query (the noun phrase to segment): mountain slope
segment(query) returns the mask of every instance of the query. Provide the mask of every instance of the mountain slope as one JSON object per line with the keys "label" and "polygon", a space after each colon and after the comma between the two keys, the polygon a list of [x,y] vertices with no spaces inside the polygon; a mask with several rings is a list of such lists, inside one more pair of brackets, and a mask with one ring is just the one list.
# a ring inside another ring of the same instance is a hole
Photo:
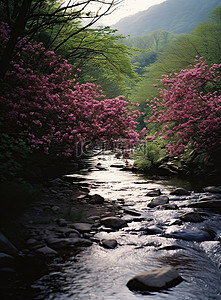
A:
{"label": "mountain slope", "polygon": [[151,7],[147,10],[141,12],[121,20],[111,27],[115,29],[118,29],[119,33],[126,35],[137,36],[150,33],[155,30],[165,30],[175,34],[186,33],[190,33],[198,24],[198,23],[206,21],[208,13],[216,7],[221,4],[221,0],[168,0],[162,3]]}

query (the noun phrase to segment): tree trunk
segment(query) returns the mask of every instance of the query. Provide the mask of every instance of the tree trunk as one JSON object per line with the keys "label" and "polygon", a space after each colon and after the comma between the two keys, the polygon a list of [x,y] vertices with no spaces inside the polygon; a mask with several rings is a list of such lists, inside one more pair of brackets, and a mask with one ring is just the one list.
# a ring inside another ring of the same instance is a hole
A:
{"label": "tree trunk", "polygon": [[11,28],[10,37],[2,55],[0,62],[0,79],[4,79],[6,73],[9,67],[10,61],[12,60],[14,52],[15,47],[19,37],[21,37],[23,34],[27,20],[28,12],[30,8],[31,4],[33,0],[23,0],[19,13],[14,23]]}

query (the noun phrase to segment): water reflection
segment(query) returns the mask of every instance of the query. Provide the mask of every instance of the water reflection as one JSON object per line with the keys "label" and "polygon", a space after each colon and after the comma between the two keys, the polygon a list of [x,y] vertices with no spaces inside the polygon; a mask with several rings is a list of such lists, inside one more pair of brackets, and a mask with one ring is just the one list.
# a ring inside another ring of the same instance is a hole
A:
{"label": "water reflection", "polygon": [[[89,173],[85,170],[80,174],[74,176],[91,184],[93,191],[112,201],[116,201],[120,204],[124,203],[124,208],[132,209],[140,212],[142,218],[136,222],[129,222],[128,226],[118,231],[109,232],[101,231],[94,236],[99,240],[106,238],[118,240],[118,247],[114,249],[105,249],[95,243],[89,248],[59,265],[59,270],[55,271],[54,267],[58,268],[58,264],[52,265],[50,274],[43,277],[32,286],[39,289],[38,295],[34,299],[42,299],[99,300],[128,300],[143,299],[166,300],[188,299],[192,300],[221,299],[221,291],[220,287],[221,277],[221,256],[220,243],[212,240],[208,241],[185,240],[179,237],[166,237],[162,234],[148,235],[141,229],[151,225],[158,226],[164,232],[171,230],[171,225],[178,220],[184,209],[182,205],[191,200],[197,199],[199,195],[195,194],[184,200],[180,198],[171,200],[181,208],[177,210],[152,210],[147,207],[147,203],[151,199],[146,196],[147,191],[153,189],[159,189],[168,196],[174,185],[192,190],[192,183],[178,180],[168,181],[154,181],[139,175],[120,171],[119,168],[110,167],[116,160],[111,156],[107,157],[98,157],[91,165],[93,169],[99,161],[108,171],[96,169]],[[126,285],[127,281],[137,273],[166,265],[174,265],[184,279],[182,283],[167,291],[145,295],[129,291]],[[220,216],[215,214],[206,215],[202,224],[183,224],[184,230],[191,230],[197,237],[205,228],[217,232],[221,229],[221,223]],[[126,219],[132,217],[125,214]],[[179,233],[181,227],[177,225]]]}

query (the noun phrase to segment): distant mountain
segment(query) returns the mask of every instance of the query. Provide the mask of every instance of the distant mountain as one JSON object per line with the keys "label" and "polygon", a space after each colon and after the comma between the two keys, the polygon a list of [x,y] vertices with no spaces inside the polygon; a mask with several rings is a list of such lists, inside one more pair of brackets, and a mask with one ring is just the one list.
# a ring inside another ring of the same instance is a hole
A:
{"label": "distant mountain", "polygon": [[155,5],[144,11],[138,13],[129,17],[124,18],[111,27],[114,29],[118,29],[119,33],[126,35],[137,36],[141,35],[148,34],[155,30],[165,30],[175,34],[190,33],[199,23],[207,20],[207,16],[209,12],[219,5],[221,5],[221,0],[168,0],[160,4]]}

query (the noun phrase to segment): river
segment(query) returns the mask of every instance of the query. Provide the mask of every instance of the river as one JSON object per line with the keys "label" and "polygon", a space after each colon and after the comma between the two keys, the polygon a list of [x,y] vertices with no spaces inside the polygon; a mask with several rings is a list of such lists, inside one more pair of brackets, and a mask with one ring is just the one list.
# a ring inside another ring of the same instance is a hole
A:
{"label": "river", "polygon": [[[221,215],[213,212],[200,211],[204,221],[197,223],[179,222],[181,215],[185,212],[193,211],[192,207],[187,209],[186,204],[202,198],[206,194],[192,190],[191,196],[173,196],[169,194],[175,188],[174,183],[166,180],[152,180],[140,175],[130,172],[122,171],[118,168],[109,166],[122,161],[116,159],[111,155],[93,157],[92,167],[99,163],[108,170],[101,170],[95,169],[90,172],[83,170],[77,174],[69,175],[90,183],[92,192],[102,195],[106,200],[118,203],[121,210],[138,212],[139,217],[124,213],[124,217],[128,222],[128,226],[116,231],[108,232],[101,228],[94,236],[99,240],[107,238],[117,240],[118,246],[114,249],[105,249],[97,243],[65,261],[54,260],[49,273],[33,283],[32,288],[39,291],[34,299],[79,300],[132,300],[139,299],[148,300],[152,299],[157,300],[178,300],[190,299],[192,300],[221,299],[221,244],[217,239],[221,230]],[[174,266],[185,280],[169,290],[144,295],[132,292],[126,286],[127,281],[137,273],[164,266]],[[180,209],[170,210],[163,210],[147,207],[147,203],[152,199],[145,194],[154,189],[160,189],[163,195],[168,195],[171,203],[177,204]],[[192,188],[191,183],[176,181],[178,185],[188,189]],[[147,227],[160,231],[147,235]]]}

